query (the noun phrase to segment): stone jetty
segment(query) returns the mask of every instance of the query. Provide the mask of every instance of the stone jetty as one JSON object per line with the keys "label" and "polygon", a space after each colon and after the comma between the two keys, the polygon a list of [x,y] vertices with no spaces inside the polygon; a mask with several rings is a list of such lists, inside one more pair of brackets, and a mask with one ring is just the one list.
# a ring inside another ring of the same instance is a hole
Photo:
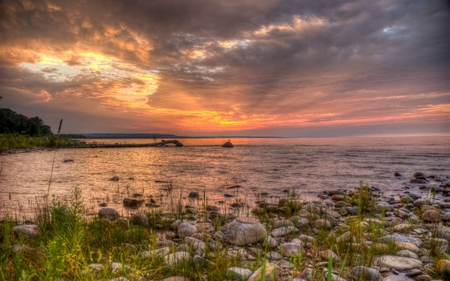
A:
{"label": "stone jetty", "polygon": [[159,142],[140,144],[122,144],[118,143],[112,144],[88,144],[84,146],[80,146],[79,148],[123,148],[144,147],[156,147],[169,146],[173,145],[177,147],[182,147],[183,145],[182,143],[177,140],[163,140]]}

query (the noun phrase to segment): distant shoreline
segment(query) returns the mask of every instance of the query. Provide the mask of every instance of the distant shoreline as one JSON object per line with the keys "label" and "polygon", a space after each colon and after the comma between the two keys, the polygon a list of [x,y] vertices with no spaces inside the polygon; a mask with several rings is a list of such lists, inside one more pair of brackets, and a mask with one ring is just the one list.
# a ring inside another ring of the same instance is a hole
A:
{"label": "distant shoreline", "polygon": [[167,135],[159,134],[61,134],[62,137],[70,138],[83,139],[167,139],[171,138],[182,139],[209,139],[207,138],[214,139],[229,139],[252,138],[284,138],[279,136],[180,136],[168,134]]}

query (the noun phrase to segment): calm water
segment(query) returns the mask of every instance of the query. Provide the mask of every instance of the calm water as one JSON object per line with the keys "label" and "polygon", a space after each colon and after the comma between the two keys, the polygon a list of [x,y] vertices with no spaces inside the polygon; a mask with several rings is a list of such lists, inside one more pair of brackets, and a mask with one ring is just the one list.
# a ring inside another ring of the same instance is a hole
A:
{"label": "calm water", "polygon": [[[134,193],[142,193],[147,200],[151,195],[154,199],[159,199],[167,192],[163,190],[169,182],[185,198],[190,191],[206,191],[208,203],[225,209],[238,199],[252,204],[261,192],[268,192],[268,200],[284,197],[283,190],[296,190],[304,198],[314,197],[322,191],[340,188],[351,189],[359,186],[360,181],[382,189],[388,194],[399,194],[414,172],[450,176],[450,137],[410,137],[406,138],[273,139],[233,139],[234,148],[228,149],[220,146],[227,139],[180,139],[185,147],[85,149],[63,149],[55,151],[42,151],[2,156],[0,158],[3,168],[0,178],[0,210],[3,214],[7,212],[16,215],[25,215],[31,212],[30,202],[47,191],[53,156],[55,161],[50,192],[52,196],[63,199],[76,187],[81,189],[89,212],[94,213],[100,209],[97,203],[106,202],[111,206],[122,210],[122,199]],[[140,143],[154,140],[97,140],[100,142],[117,143]],[[230,184],[242,185],[239,189],[225,189]],[[393,177],[395,171],[404,175],[403,180]],[[108,181],[112,176],[118,176],[120,181]],[[224,199],[224,194],[230,194],[236,197]],[[73,159],[74,163],[64,163],[64,159]]]}

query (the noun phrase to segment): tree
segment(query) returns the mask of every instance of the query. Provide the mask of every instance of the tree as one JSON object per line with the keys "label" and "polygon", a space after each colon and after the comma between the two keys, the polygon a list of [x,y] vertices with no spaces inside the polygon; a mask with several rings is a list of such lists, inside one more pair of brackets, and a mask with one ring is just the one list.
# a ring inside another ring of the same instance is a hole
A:
{"label": "tree", "polygon": [[0,108],[0,134],[9,133],[23,134],[27,134],[31,136],[53,135],[49,126],[44,124],[43,120],[38,117],[29,118],[21,114],[19,114],[7,108]]}

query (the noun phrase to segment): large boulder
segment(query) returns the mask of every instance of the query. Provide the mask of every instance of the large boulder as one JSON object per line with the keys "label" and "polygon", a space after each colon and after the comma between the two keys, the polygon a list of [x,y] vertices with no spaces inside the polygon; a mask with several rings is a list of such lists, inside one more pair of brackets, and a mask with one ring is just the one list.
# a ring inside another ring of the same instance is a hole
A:
{"label": "large boulder", "polygon": [[240,246],[243,246],[247,244],[251,244],[259,241],[265,238],[267,234],[266,230],[264,227],[257,219],[248,217],[240,217],[230,222],[226,227],[225,235],[224,237],[227,242]]}
{"label": "large boulder", "polygon": [[105,218],[109,220],[113,221],[119,218],[120,216],[120,215],[117,210],[116,210],[112,208],[102,208],[98,213],[99,218]]}

